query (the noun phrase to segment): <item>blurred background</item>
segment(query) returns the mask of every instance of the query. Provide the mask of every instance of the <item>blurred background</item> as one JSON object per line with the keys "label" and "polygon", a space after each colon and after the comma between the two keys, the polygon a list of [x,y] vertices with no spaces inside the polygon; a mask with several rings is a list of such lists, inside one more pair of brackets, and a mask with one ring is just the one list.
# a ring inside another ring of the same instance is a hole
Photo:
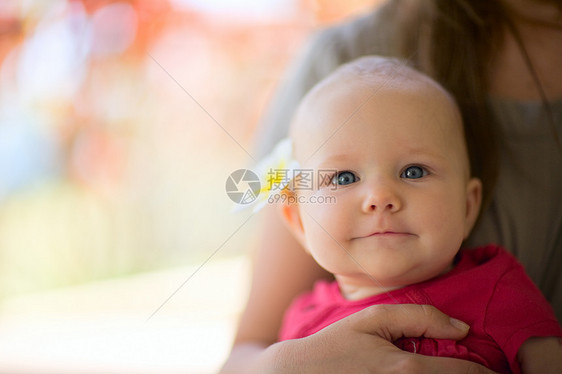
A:
{"label": "blurred background", "polygon": [[215,373],[228,353],[238,314],[245,301],[259,219],[246,212],[231,214],[232,203],[225,192],[225,180],[233,170],[251,166],[254,131],[289,63],[313,31],[370,9],[378,1],[296,0],[4,0],[0,2],[0,373]]}

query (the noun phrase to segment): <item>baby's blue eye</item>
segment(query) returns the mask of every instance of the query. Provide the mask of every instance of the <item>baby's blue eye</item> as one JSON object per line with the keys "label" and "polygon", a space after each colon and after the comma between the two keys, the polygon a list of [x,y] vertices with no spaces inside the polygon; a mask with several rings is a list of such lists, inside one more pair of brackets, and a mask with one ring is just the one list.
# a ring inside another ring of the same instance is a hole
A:
{"label": "baby's blue eye", "polygon": [[414,179],[418,179],[423,177],[427,175],[427,171],[421,167],[419,166],[409,166],[404,170],[400,176],[401,178]]}
{"label": "baby's blue eye", "polygon": [[359,178],[353,173],[349,171],[338,172],[332,179],[332,184],[337,185],[347,185],[358,181]]}

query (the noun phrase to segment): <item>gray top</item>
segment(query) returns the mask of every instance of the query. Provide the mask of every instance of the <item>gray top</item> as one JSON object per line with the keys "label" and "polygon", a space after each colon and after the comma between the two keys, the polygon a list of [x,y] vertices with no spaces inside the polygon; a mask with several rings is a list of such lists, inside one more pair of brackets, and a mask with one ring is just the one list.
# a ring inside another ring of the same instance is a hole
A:
{"label": "gray top", "polygon": [[[525,267],[529,275],[554,307],[558,320],[562,322],[562,149],[558,149],[550,126],[540,103],[517,102],[491,97],[489,102],[498,119],[503,134],[500,152],[500,174],[491,206],[484,212],[479,225],[473,232],[467,244],[474,246],[490,243],[498,243],[516,255]],[[300,100],[312,86],[340,65],[361,56],[375,54],[399,57],[393,49],[393,11],[391,5],[379,9],[351,22],[323,30],[315,35],[288,72],[261,127],[256,148],[260,157],[268,153],[277,141],[287,136],[290,121]],[[562,138],[562,100],[551,103],[558,135]]]}

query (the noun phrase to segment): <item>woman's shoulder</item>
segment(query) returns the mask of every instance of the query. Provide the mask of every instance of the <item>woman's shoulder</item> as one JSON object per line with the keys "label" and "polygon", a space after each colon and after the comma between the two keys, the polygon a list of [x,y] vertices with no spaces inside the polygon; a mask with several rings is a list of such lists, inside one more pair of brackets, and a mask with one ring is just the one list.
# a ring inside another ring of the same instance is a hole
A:
{"label": "woman's shoulder", "polygon": [[393,49],[396,43],[396,30],[403,13],[399,11],[403,2],[399,1],[390,1],[378,6],[371,11],[354,19],[322,29],[315,33],[311,39],[309,49],[313,52],[333,57],[334,66],[338,66],[361,56],[374,54],[387,55],[393,55]]}

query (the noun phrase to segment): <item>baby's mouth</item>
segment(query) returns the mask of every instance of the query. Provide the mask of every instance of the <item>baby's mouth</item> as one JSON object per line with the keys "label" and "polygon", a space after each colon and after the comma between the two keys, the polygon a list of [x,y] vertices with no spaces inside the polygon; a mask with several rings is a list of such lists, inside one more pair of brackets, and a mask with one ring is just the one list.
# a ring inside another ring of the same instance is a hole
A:
{"label": "baby's mouth", "polygon": [[356,239],[365,238],[403,238],[416,236],[416,235],[412,233],[407,231],[387,229],[382,229],[384,230],[378,230],[366,235],[356,237]]}

